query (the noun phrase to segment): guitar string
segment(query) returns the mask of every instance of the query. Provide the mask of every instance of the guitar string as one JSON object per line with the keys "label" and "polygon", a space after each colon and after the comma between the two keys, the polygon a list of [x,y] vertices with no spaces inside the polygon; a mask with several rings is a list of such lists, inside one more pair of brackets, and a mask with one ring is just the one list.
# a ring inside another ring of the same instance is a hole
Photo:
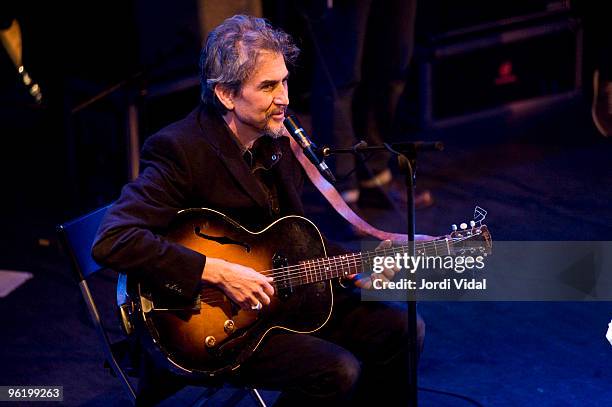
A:
{"label": "guitar string", "polygon": [[[408,246],[402,246],[400,247],[388,248],[380,249],[369,252],[350,253],[348,254],[303,261],[295,265],[284,267],[260,271],[259,273],[272,277],[276,274],[286,274],[287,271],[292,271],[303,268],[304,265],[309,262],[316,263],[314,262],[335,261],[343,261],[342,258],[351,256],[352,257],[358,256],[367,258],[368,260],[380,256],[382,251],[385,255],[389,252],[399,252],[404,249],[408,249]],[[436,246],[436,242],[444,242],[443,247],[445,249],[447,239],[440,239],[424,243],[417,249],[426,251],[431,248]],[[459,242],[472,238],[472,236],[464,238],[454,238],[448,240],[450,245],[451,241],[453,245]],[[281,270],[280,272],[268,274],[268,272],[273,272],[277,270]]]}
{"label": "guitar string", "polygon": [[[353,267],[357,270],[359,268],[363,269],[364,264],[381,253],[396,252],[406,247],[387,248],[376,250],[372,252],[361,253],[355,253],[327,258],[311,260],[312,264],[308,265],[306,261],[297,265],[281,268],[282,271],[274,274],[285,274],[293,269],[299,269],[303,271],[292,274],[283,278],[275,279],[274,283],[278,285],[280,283],[300,283],[304,282],[306,284],[323,281],[335,278],[340,277],[342,273],[334,274],[348,267]],[[215,302],[212,297],[201,296],[201,299],[209,304]],[[453,243],[462,241],[473,237],[469,236],[464,238],[453,238]],[[426,243],[435,245],[435,242],[445,242],[444,238]],[[273,269],[260,272],[263,274],[268,271],[280,270],[278,269]],[[427,244],[423,244],[419,249],[424,248]],[[327,266],[324,265],[325,261],[329,262]],[[311,277],[312,281],[308,281],[308,277]],[[324,278],[319,278],[319,274],[322,277],[325,274]],[[322,269],[324,266],[326,270]],[[350,273],[344,273],[345,275]]]}

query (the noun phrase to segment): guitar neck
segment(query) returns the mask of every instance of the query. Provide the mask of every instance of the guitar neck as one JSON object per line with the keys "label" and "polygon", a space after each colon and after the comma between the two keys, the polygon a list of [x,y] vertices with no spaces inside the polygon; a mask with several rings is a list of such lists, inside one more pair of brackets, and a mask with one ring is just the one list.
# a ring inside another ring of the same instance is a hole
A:
{"label": "guitar neck", "polygon": [[[301,262],[297,265],[290,268],[294,270],[291,277],[291,286],[310,284],[331,279],[373,270],[372,269],[374,257],[392,257],[408,255],[409,251],[409,245],[402,246],[365,252],[352,253],[323,258],[310,260]],[[415,243],[415,254],[418,256],[445,256],[451,253],[451,244],[448,238]]]}

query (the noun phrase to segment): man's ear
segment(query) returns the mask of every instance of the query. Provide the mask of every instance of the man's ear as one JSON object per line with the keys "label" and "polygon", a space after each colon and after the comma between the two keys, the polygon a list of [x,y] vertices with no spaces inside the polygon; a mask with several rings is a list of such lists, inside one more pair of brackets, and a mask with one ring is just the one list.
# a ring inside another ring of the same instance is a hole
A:
{"label": "man's ear", "polygon": [[223,85],[217,84],[214,89],[215,94],[218,99],[223,105],[226,109],[230,111],[234,109],[233,93],[228,87]]}

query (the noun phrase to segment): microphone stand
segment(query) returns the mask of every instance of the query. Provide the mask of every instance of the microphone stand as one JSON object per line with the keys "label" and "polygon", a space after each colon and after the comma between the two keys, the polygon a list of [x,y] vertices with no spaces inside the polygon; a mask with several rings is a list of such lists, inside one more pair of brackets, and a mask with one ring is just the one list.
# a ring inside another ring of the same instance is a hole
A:
{"label": "microphone stand", "polygon": [[[365,151],[389,151],[397,160],[399,169],[405,174],[407,192],[407,231],[409,256],[415,256],[415,212],[414,189],[416,174],[416,160],[418,151],[442,151],[444,147],[442,142],[415,142],[385,143],[381,146],[368,146],[366,142],[361,141],[350,148],[334,149],[326,146],[320,149],[324,156],[348,153],[359,155]],[[417,332],[417,321],[416,296],[413,290],[407,290],[406,300],[408,305],[407,323],[409,328],[409,339],[408,358],[409,380],[408,396],[411,406],[418,406],[418,393],[417,370],[418,365]]]}

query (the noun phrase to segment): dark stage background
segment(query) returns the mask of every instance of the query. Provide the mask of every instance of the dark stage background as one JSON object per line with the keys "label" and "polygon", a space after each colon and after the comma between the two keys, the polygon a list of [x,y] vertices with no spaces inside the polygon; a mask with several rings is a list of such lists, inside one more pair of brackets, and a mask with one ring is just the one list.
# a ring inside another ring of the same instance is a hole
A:
{"label": "dark stage background", "polygon": [[[43,88],[43,105],[36,105],[21,84],[7,54],[0,49],[0,173],[2,177],[0,269],[30,272],[34,277],[0,300],[0,385],[64,385],[64,404],[96,406],[128,404],[117,381],[102,367],[103,355],[55,232],[55,225],[113,201],[130,175],[128,106],[136,108],[139,143],[159,128],[185,115],[198,103],[197,62],[202,36],[226,10],[217,10],[214,2],[112,1],[101,2],[61,2],[27,1],[1,12],[14,14],[22,26],[24,65]],[[441,140],[446,144],[445,152],[420,156],[417,187],[431,190],[435,200],[433,207],[417,211],[417,231],[434,235],[446,233],[450,224],[469,221],[476,204],[489,210],[487,222],[495,240],[612,240],[610,205],[612,198],[612,143],[598,134],[591,121],[592,77],[600,47],[593,11],[579,2],[550,1],[456,2],[437,0],[417,5],[417,40],[408,80],[407,98],[402,107],[406,140]],[[418,307],[427,323],[426,345],[419,368],[420,399],[423,406],[461,406],[469,403],[456,397],[427,391],[431,389],[465,395],[487,406],[514,406],[609,405],[612,398],[612,349],[603,336],[612,315],[610,302],[423,302]],[[293,33],[304,52],[291,79],[291,103],[306,124],[310,122],[310,83],[316,59],[307,27],[291,2],[263,1],[261,10],[270,20]],[[347,226],[309,186],[304,197],[309,214],[331,239],[358,247]],[[361,213],[376,226],[395,231],[405,230],[404,211],[364,208]],[[106,317],[112,320],[113,278],[105,277],[95,285],[108,308]],[[212,406],[226,401],[243,406],[252,404],[242,393],[227,389],[214,397]],[[170,405],[196,398],[196,389],[189,389],[166,404]],[[96,102],[83,107],[83,103],[116,85],[116,89]],[[507,87],[494,85],[501,74],[501,83],[518,75],[518,82]],[[277,393],[264,393],[271,401]]]}

